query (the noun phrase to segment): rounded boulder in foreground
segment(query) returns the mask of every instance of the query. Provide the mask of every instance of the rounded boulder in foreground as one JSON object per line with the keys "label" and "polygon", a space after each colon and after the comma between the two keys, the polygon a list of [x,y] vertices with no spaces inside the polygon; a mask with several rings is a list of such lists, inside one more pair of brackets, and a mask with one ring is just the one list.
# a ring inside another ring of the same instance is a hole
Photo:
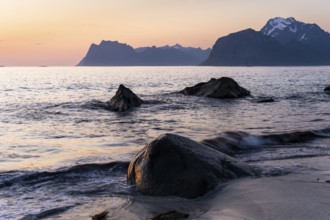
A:
{"label": "rounded boulder in foreground", "polygon": [[165,134],[158,137],[139,152],[131,161],[128,170],[128,183],[135,184],[139,191],[145,194],[159,196],[176,196],[188,198],[194,198],[204,194],[216,186],[219,182],[244,176],[254,175],[254,171],[248,165],[211,148],[187,138],[178,135],[170,134]]}

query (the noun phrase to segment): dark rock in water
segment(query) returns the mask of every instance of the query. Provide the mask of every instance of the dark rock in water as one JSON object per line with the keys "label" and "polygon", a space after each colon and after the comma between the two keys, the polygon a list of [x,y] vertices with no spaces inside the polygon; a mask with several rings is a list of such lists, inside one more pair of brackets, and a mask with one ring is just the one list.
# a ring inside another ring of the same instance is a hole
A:
{"label": "dark rock in water", "polygon": [[52,216],[57,215],[70,209],[74,207],[72,206],[64,206],[66,207],[61,207],[47,210],[37,214],[31,214],[27,215],[24,217],[19,220],[36,220],[48,218]]}
{"label": "dark rock in water", "polygon": [[106,220],[106,216],[107,216],[109,212],[108,211],[104,211],[100,213],[93,216],[92,219],[93,220]]}
{"label": "dark rock in water", "polygon": [[276,101],[272,98],[264,98],[259,100],[258,99],[257,103],[267,103],[274,102]]}
{"label": "dark rock in water", "polygon": [[135,184],[139,191],[145,194],[159,196],[176,196],[188,198],[194,198],[204,194],[213,188],[219,183],[228,180],[240,177],[254,175],[255,171],[246,164],[235,159],[209,147],[184,137],[172,134],[165,134],[158,137],[139,152],[131,161],[128,170],[128,177],[127,179],[129,184]]}
{"label": "dark rock in water", "polygon": [[318,136],[315,132],[311,131],[304,131],[300,132],[295,132],[284,134],[278,134],[264,135],[263,138],[269,141],[271,141],[275,143],[283,144],[290,143],[297,143],[302,142],[309,141],[313,139]]}
{"label": "dark rock in water", "polygon": [[108,103],[109,106],[112,110],[120,112],[126,111],[134,107],[139,107],[143,102],[143,100],[142,100],[128,88],[122,85],[120,85],[115,95],[111,99]]}
{"label": "dark rock in water", "polygon": [[329,93],[330,93],[330,86],[328,86],[324,88],[324,92]]}
{"label": "dark rock in water", "polygon": [[247,145],[244,143],[246,138],[249,137],[249,134],[244,132],[226,132],[221,135],[215,138],[210,139],[206,139],[200,142],[202,144],[221,152],[228,155],[232,156],[238,151],[242,150],[242,146],[243,146]]}
{"label": "dark rock in water", "polygon": [[152,220],[177,220],[185,218],[188,218],[189,216],[189,214],[176,211],[177,210],[172,210],[174,211],[171,211],[164,213],[158,215],[152,218]]}
{"label": "dark rock in water", "polygon": [[207,82],[203,82],[196,85],[192,87],[187,87],[183,90],[179,92],[186,95],[200,95],[209,97],[214,98],[220,98],[224,99],[229,98],[236,98],[241,97],[250,96],[250,91],[249,91],[242,87],[240,87],[236,81],[230,78],[226,77],[222,77],[218,79],[213,78]]}

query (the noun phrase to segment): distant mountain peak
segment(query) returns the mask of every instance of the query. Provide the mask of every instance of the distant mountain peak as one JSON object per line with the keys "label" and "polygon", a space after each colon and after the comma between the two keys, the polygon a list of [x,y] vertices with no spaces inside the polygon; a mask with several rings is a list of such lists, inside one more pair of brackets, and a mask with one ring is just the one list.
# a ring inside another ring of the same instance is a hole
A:
{"label": "distant mountain peak", "polygon": [[184,48],[179,44],[178,43],[174,45],[173,48],[179,49]]}
{"label": "distant mountain peak", "polygon": [[102,40],[98,46],[112,46],[123,45],[127,46],[127,44],[118,42],[119,41],[104,40]]}
{"label": "distant mountain peak", "polygon": [[295,41],[312,44],[321,44],[321,42],[328,41],[327,39],[330,37],[329,33],[323,30],[316,24],[306,23],[299,21],[292,17],[286,18],[276,17],[269,20],[266,24],[261,30],[263,34],[274,38],[282,44],[286,45],[294,40]]}
{"label": "distant mountain peak", "polygon": [[134,65],[151,66],[159,66],[174,65],[178,66],[187,65],[198,65],[208,57],[210,52],[210,49],[203,50],[199,48],[188,47],[184,47],[179,44],[178,43],[172,46],[167,45],[162,47],[153,46],[149,47],[134,48],[127,44],[121,43],[117,41],[102,40],[99,45],[93,43],[90,47],[85,57],[80,61],[79,66],[130,66]]}
{"label": "distant mountain peak", "polygon": [[[287,18],[277,17],[270,19],[267,23],[261,30],[261,32],[262,32],[266,35],[274,37],[277,35],[277,31],[282,31],[293,24],[297,22],[295,18],[291,17]],[[291,32],[295,32],[297,31],[296,27],[291,27],[290,30]]]}
{"label": "distant mountain peak", "polygon": [[218,39],[212,50],[208,59],[201,64],[204,65],[246,65],[248,66],[261,65],[329,65],[330,61],[330,34],[322,29],[316,24],[306,23],[299,21],[292,17],[285,18],[281,17],[270,18],[266,24],[259,32],[251,29],[247,29],[239,32],[233,33]]}

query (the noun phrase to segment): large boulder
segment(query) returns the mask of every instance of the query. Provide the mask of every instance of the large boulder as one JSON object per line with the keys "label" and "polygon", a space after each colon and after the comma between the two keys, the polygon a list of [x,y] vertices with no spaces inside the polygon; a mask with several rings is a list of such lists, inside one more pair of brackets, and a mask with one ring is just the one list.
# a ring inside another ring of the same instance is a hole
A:
{"label": "large boulder", "polygon": [[126,111],[134,107],[139,107],[143,102],[143,100],[142,100],[128,88],[121,84],[118,89],[115,95],[111,99],[108,103],[109,106],[112,110],[120,112]]}
{"label": "large boulder", "polygon": [[204,194],[213,188],[219,183],[228,180],[240,177],[254,175],[255,171],[246,164],[235,159],[207,146],[184,137],[172,134],[165,134],[158,137],[139,152],[131,161],[128,170],[128,175],[127,179],[129,184],[135,184],[139,191],[145,194],[159,196],[176,196],[188,198],[194,198]]}
{"label": "large boulder", "polygon": [[241,97],[250,96],[250,91],[249,91],[242,87],[240,87],[236,81],[230,78],[226,77],[222,77],[218,79],[211,78],[208,82],[203,82],[191,87],[187,87],[183,90],[179,92],[186,95],[196,95],[205,96],[213,98],[219,98],[223,99],[230,98],[236,98]]}

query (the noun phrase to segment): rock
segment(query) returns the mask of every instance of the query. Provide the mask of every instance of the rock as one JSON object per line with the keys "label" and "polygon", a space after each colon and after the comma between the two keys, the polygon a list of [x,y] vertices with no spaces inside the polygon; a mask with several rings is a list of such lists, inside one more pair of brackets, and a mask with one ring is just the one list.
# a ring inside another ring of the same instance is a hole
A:
{"label": "rock", "polygon": [[192,87],[187,87],[183,90],[179,92],[186,95],[200,95],[209,97],[214,98],[219,98],[223,99],[230,98],[236,98],[241,97],[250,96],[250,91],[246,90],[246,89],[239,86],[237,82],[230,78],[226,77],[222,77],[218,79],[211,78],[208,82],[203,82],[196,85]]}
{"label": "rock", "polygon": [[207,146],[181,136],[173,134],[165,134],[160,136],[150,143],[137,154],[131,161],[129,166],[127,179],[129,184],[135,184],[138,190],[145,194],[157,196],[176,196],[188,198],[194,198],[204,194],[213,188],[219,183],[228,180],[240,177],[254,175],[255,171],[246,164],[235,159]]}
{"label": "rock", "polygon": [[274,102],[276,101],[272,98],[264,98],[259,100],[258,99],[257,103],[269,103]]}
{"label": "rock", "polygon": [[242,146],[244,149],[247,144],[246,139],[251,136],[247,133],[243,132],[225,132],[215,138],[207,139],[201,141],[200,143],[216,150],[227,155],[233,156],[236,152],[242,150]]}
{"label": "rock", "polygon": [[324,88],[324,92],[329,93],[330,95],[330,85]]}
{"label": "rock", "polygon": [[177,210],[172,210],[174,211],[171,211],[164,213],[158,215],[152,218],[152,220],[177,220],[185,218],[188,218],[189,216],[189,214],[176,211]]}
{"label": "rock", "polygon": [[143,100],[142,100],[128,88],[121,84],[118,89],[115,95],[111,99],[108,103],[109,107],[113,110],[115,111],[122,112],[126,111],[134,107],[139,107],[143,102]]}
{"label": "rock", "polygon": [[106,220],[106,216],[107,216],[109,212],[108,211],[104,211],[100,213],[93,216],[92,215],[92,220]]}
{"label": "rock", "polygon": [[320,136],[316,133],[318,132],[310,131],[298,131],[296,132],[287,133],[283,134],[276,134],[264,135],[262,136],[264,140],[269,141],[273,142],[271,143],[283,144],[292,143],[296,143],[308,141],[312,140],[317,137],[319,137]]}

